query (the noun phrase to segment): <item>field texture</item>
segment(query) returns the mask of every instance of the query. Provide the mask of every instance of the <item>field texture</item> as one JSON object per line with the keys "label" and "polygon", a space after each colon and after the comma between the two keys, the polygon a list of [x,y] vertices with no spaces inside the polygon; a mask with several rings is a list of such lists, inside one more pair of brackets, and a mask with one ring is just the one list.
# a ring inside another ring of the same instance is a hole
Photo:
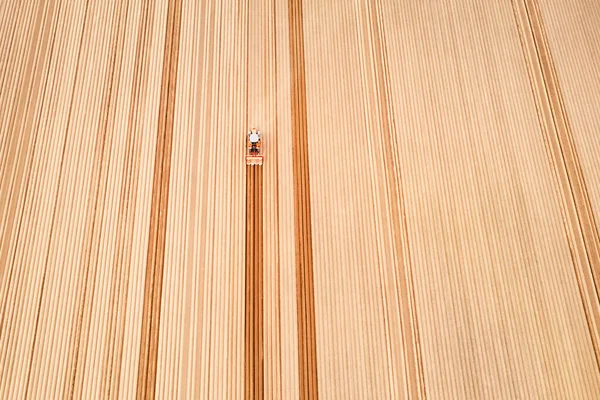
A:
{"label": "field texture", "polygon": [[[139,399],[599,399],[600,389],[600,3],[596,0],[219,0],[0,0],[0,398]],[[246,131],[254,126],[262,131],[264,166],[245,166]]]}

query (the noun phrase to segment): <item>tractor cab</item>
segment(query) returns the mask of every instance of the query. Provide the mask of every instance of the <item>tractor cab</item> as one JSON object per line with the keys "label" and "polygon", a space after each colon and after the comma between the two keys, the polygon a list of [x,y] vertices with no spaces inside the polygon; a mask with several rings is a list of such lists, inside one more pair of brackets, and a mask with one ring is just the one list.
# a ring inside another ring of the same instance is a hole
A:
{"label": "tractor cab", "polygon": [[263,165],[263,157],[261,147],[261,132],[254,128],[247,133],[247,142],[246,161],[246,165]]}

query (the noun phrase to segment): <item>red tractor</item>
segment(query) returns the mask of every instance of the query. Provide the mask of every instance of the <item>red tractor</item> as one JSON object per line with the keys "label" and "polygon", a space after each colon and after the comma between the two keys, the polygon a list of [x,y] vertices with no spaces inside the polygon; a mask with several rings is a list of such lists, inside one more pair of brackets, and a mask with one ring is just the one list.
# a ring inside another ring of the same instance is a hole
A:
{"label": "red tractor", "polygon": [[257,165],[261,166],[263,163],[263,157],[261,147],[261,132],[254,128],[248,132],[247,137],[246,165]]}

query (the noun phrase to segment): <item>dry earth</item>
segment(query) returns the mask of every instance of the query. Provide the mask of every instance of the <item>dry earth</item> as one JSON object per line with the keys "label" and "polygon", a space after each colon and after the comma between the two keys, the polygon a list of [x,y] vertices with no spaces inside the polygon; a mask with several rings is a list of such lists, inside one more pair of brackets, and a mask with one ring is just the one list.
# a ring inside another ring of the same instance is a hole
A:
{"label": "dry earth", "polygon": [[[380,0],[74,0],[0,1],[0,398],[155,398],[384,399],[600,398],[600,73],[600,4],[595,0],[460,0],[438,1]],[[251,127],[262,129],[265,160],[263,167],[244,166],[245,132]]]}

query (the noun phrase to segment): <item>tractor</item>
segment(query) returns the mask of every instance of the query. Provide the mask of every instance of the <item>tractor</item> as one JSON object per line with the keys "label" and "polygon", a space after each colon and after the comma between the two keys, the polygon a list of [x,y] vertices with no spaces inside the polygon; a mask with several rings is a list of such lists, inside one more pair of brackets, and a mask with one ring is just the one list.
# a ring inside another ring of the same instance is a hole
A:
{"label": "tractor", "polygon": [[261,132],[254,128],[247,132],[247,144],[246,161],[246,165],[253,166],[257,165],[260,166],[263,164],[263,158],[261,146]]}

